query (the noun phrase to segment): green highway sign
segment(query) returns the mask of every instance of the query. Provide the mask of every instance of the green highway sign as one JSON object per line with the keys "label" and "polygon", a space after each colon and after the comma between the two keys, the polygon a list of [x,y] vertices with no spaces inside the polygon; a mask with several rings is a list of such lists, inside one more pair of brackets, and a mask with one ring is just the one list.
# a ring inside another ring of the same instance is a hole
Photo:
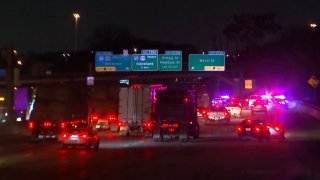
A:
{"label": "green highway sign", "polygon": [[135,71],[157,71],[158,69],[158,55],[154,54],[133,54],[131,60],[132,70]]}
{"label": "green highway sign", "polygon": [[96,72],[106,72],[125,71],[131,71],[131,63],[130,65],[131,60],[131,56],[129,55],[113,55],[112,53],[108,52],[96,52],[95,61],[95,68]]}
{"label": "green highway sign", "polygon": [[156,49],[149,49],[145,50],[141,50],[141,54],[156,54],[157,55],[158,54],[158,50]]}
{"label": "green highway sign", "polygon": [[159,71],[181,71],[182,69],[182,56],[178,54],[159,54]]}
{"label": "green highway sign", "polygon": [[205,54],[190,54],[189,57],[189,62],[188,67],[189,71],[225,71],[225,56],[223,51],[215,51],[219,53]]}

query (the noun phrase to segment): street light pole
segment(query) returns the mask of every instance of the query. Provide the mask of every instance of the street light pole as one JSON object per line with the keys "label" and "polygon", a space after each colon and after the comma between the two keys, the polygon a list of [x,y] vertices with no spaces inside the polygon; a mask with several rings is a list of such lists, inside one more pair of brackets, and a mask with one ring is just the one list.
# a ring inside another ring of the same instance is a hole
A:
{"label": "street light pole", "polygon": [[78,49],[78,26],[77,28],[78,24],[78,20],[80,17],[79,13],[73,13],[73,15],[75,19],[75,41],[74,39],[75,43],[74,45],[75,47],[75,51],[79,50]]}

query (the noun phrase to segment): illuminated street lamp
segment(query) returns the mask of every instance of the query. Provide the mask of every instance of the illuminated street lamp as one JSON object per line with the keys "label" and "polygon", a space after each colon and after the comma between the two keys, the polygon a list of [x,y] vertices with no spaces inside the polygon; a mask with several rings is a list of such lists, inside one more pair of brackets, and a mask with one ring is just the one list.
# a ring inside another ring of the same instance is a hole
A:
{"label": "illuminated street lamp", "polygon": [[17,59],[17,64],[21,66],[22,64],[23,66],[22,60],[20,58],[18,61]]}
{"label": "illuminated street lamp", "polygon": [[315,23],[311,23],[309,24],[310,28],[314,29],[317,28],[317,24]]}
{"label": "illuminated street lamp", "polygon": [[137,53],[137,48],[135,48],[133,49],[135,54]]}
{"label": "illuminated street lamp", "polygon": [[78,24],[78,20],[80,17],[79,13],[73,13],[73,15],[75,19],[75,51],[79,50],[78,49],[78,44],[77,40],[78,42],[77,37],[78,39],[77,35],[78,37],[78,31],[77,33],[78,29],[77,31],[78,27],[77,28]]}

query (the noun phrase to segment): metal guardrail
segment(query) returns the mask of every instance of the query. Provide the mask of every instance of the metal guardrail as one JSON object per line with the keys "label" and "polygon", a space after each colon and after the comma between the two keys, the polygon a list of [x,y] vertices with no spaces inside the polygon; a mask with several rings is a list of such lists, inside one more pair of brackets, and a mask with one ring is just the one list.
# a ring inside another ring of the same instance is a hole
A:
{"label": "metal guardrail", "polygon": [[300,111],[308,114],[318,119],[320,119],[320,107],[309,103],[301,102],[300,102],[297,108]]}

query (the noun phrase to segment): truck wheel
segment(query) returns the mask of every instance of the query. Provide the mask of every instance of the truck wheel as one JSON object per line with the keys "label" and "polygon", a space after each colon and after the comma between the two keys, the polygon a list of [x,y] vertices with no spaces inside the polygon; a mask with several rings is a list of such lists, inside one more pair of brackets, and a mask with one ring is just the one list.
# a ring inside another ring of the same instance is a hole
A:
{"label": "truck wheel", "polygon": [[164,135],[160,134],[160,142],[163,142],[164,140],[163,136]]}
{"label": "truck wheel", "polygon": [[153,137],[153,141],[155,142],[159,142],[159,138],[157,137]]}
{"label": "truck wheel", "polygon": [[188,140],[188,135],[184,134],[183,135],[179,135],[179,141],[182,142],[187,142]]}
{"label": "truck wheel", "polygon": [[91,149],[91,142],[88,142],[88,144],[86,144],[86,148],[89,149]]}
{"label": "truck wheel", "polygon": [[193,139],[198,139],[199,137],[199,128],[196,128],[196,129],[195,133],[193,137],[195,138]]}
{"label": "truck wheel", "polygon": [[38,143],[39,141],[38,134],[32,134],[31,138],[31,142],[34,143]]}
{"label": "truck wheel", "polygon": [[99,149],[99,144],[100,144],[98,140],[97,143],[94,147],[94,149]]}
{"label": "truck wheel", "polygon": [[188,140],[188,138],[180,138],[179,136],[179,141],[182,142],[187,142]]}

